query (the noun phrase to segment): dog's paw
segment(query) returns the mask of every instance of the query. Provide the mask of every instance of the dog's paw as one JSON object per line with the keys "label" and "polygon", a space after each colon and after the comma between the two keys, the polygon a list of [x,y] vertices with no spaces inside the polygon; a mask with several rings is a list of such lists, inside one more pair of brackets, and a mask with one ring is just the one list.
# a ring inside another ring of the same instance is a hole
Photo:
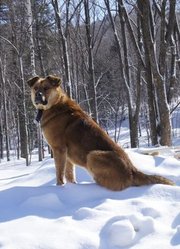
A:
{"label": "dog's paw", "polygon": [[78,182],[74,179],[70,178],[66,178],[67,182],[75,184]]}
{"label": "dog's paw", "polygon": [[58,179],[56,185],[64,185],[64,183],[65,185],[64,180],[62,180]]}

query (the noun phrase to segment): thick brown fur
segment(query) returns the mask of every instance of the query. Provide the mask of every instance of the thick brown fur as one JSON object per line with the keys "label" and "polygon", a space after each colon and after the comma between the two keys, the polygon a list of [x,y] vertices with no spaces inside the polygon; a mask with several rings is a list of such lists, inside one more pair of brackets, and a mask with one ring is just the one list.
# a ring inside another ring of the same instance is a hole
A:
{"label": "thick brown fur", "polygon": [[[41,121],[41,126],[45,137],[53,152],[56,168],[57,184],[62,185],[66,180],[70,182],[75,183],[74,165],[79,165],[85,167],[93,177],[97,183],[111,190],[121,190],[130,186],[137,186],[156,183],[163,184],[173,185],[173,182],[161,176],[147,175],[135,168],[125,151],[114,142],[110,138],[80,107],[80,106],[68,97],[60,87],[60,79],[51,75],[44,78],[40,78],[37,76],[29,80],[28,83],[31,88],[31,96],[34,106],[38,109],[42,109],[43,113]],[[35,99],[38,91],[39,91],[47,103],[46,104],[36,103]]]}

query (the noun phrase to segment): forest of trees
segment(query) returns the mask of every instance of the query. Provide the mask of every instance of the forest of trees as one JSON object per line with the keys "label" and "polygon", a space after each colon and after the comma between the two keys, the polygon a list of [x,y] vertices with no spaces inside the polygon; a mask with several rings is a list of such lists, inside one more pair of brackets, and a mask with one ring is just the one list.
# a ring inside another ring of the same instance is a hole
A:
{"label": "forest of trees", "polygon": [[[35,112],[30,99],[30,90],[25,82],[34,75],[46,76],[54,73],[62,78],[62,84],[67,94],[77,101],[83,109],[87,112],[105,129],[114,129],[114,140],[118,141],[121,124],[124,119],[128,119],[130,130],[130,146],[137,148],[139,144],[140,126],[144,125],[148,131],[151,146],[157,144],[170,146],[172,142],[171,116],[180,103],[178,97],[180,93],[180,0],[174,0],[50,0],[0,0],[0,137],[0,158],[6,157],[10,161],[10,150],[15,149],[17,158],[22,157],[26,158],[26,164],[29,164],[29,156],[34,148],[39,146],[41,152],[42,138],[39,126],[34,122]],[[144,121],[140,125],[140,119]]]}

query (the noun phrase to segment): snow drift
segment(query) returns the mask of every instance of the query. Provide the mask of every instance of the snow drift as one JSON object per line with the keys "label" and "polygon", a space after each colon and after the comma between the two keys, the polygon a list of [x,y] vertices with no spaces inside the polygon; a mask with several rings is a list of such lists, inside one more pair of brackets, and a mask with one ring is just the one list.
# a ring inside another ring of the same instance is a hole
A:
{"label": "snow drift", "polygon": [[180,248],[180,161],[171,156],[161,155],[154,157],[147,155],[142,155],[132,150],[127,150],[128,154],[138,168],[148,174],[159,174],[169,178],[175,182],[177,186],[158,185],[154,185],[138,187],[131,187],[123,191],[116,192],[110,191],[95,184],[87,172],[80,168],[77,168],[77,176],[78,184],[68,184],[60,187],[55,185],[55,170],[53,160],[47,157],[43,162],[36,162],[36,157],[33,158],[33,162],[31,166],[25,168],[23,160],[19,161],[3,162],[0,165],[0,248],[5,249],[84,249],[112,249],[123,248],[144,249],[161,248],[165,249]]}

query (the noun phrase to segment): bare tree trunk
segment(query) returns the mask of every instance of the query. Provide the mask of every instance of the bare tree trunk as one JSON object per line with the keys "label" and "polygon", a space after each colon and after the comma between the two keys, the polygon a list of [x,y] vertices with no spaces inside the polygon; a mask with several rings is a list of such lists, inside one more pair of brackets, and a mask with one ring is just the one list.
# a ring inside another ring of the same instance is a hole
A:
{"label": "bare tree trunk", "polygon": [[[129,106],[129,111],[130,127],[131,147],[137,147],[138,145],[138,125],[139,119],[140,101],[141,99],[140,95],[141,89],[141,62],[140,58],[142,58],[140,56],[138,57],[139,61],[139,66],[137,75],[136,88],[137,95],[136,102],[136,106],[135,110],[133,110],[132,103]],[[123,4],[123,0],[118,0],[118,9],[121,26],[122,37],[123,43],[123,49],[124,53],[123,57],[124,57],[125,70],[127,81],[128,87],[129,85],[129,89],[131,92],[131,86],[130,69],[128,55],[128,45],[125,27],[126,23],[125,22],[125,17],[126,15],[125,11],[125,7]]]}
{"label": "bare tree trunk", "polygon": [[175,90],[175,85],[177,81],[176,74],[176,45],[174,44],[171,48],[171,61],[170,76],[170,82],[168,92],[167,94],[168,98],[168,103],[170,104],[173,98]]}
{"label": "bare tree trunk", "polygon": [[[152,145],[156,145],[158,144],[157,127],[157,122],[156,103],[156,96],[154,84],[153,77],[150,60],[148,50],[146,44],[144,40],[145,38],[145,34],[143,34],[144,30],[143,28],[142,30],[142,14],[141,16],[138,12],[137,17],[138,25],[138,29],[139,43],[143,43],[141,44],[142,48],[144,44],[144,55],[145,53],[144,64],[145,74],[147,90],[147,94],[148,112],[149,120],[150,132],[150,136]],[[137,7],[140,9],[140,6]]]}
{"label": "bare tree trunk", "polygon": [[89,76],[88,85],[88,90],[89,101],[91,112],[92,117],[98,122],[98,118],[97,101],[97,97],[95,83],[94,63],[93,50],[92,37],[91,30],[90,15],[89,0],[85,0],[83,1],[84,3],[85,19],[86,35],[87,40],[88,58],[88,72]]}
{"label": "bare tree trunk", "polygon": [[148,111],[149,120],[150,132],[150,136],[152,145],[157,145],[158,143],[157,125],[157,121],[156,104],[156,96],[154,84],[152,72],[150,63],[149,58],[147,54],[146,55],[147,51],[145,48],[145,59],[146,67],[148,70],[147,69],[145,73],[147,88],[147,93]]}
{"label": "bare tree trunk", "polygon": [[29,162],[28,155],[29,151],[28,140],[27,121],[27,116],[25,98],[25,86],[24,73],[22,55],[22,48],[21,51],[17,49],[17,43],[19,46],[21,41],[17,41],[17,37],[16,31],[17,33],[16,27],[14,27],[15,21],[14,22],[15,16],[14,3],[13,1],[10,5],[10,2],[8,6],[10,10],[10,16],[13,36],[16,42],[15,46],[12,42],[5,38],[1,36],[1,38],[7,42],[12,47],[14,52],[15,52],[17,57],[19,70],[18,74],[19,88],[20,88],[18,97],[22,101],[18,101],[17,104],[19,112],[19,124],[20,132],[19,130],[20,136],[21,154],[21,158],[22,157],[26,159],[26,166],[28,166]]}
{"label": "bare tree trunk", "polygon": [[34,1],[32,6],[34,15],[35,29],[34,37],[36,41],[37,46],[36,46],[38,57],[39,62],[40,66],[40,72],[41,76],[45,77],[46,76],[44,64],[42,46],[40,37],[41,33],[40,20],[38,9],[38,6],[37,1]]}
{"label": "bare tree trunk", "polygon": [[0,160],[3,159],[3,136],[2,123],[1,112],[0,114]]}
{"label": "bare tree trunk", "polygon": [[19,114],[18,111],[17,111],[15,119],[16,119],[16,123],[17,137],[17,158],[19,161],[20,157],[20,133],[19,120],[19,116],[18,118]]}
{"label": "bare tree trunk", "polygon": [[[72,96],[72,86],[70,74],[70,67],[69,58],[67,41],[68,29],[69,21],[67,17],[66,22],[66,29],[64,33],[62,26],[60,12],[58,2],[57,0],[52,0],[52,5],[54,9],[56,22],[58,28],[59,40],[59,46],[62,42],[63,58],[65,74],[64,80],[67,88],[67,93],[71,98]],[[69,0],[67,1],[66,2],[66,8],[67,12],[66,14],[68,17],[69,11],[69,7],[68,9],[69,4]]]}
{"label": "bare tree trunk", "polygon": [[162,69],[158,67],[157,55],[156,52],[155,48],[154,27],[153,18],[151,6],[149,0],[138,0],[138,5],[140,9],[140,13],[142,16],[142,27],[144,39],[145,47],[146,45],[150,61],[152,72],[154,77],[154,81],[156,89],[157,97],[157,105],[159,117],[160,137],[160,144],[163,145],[171,145],[172,141],[171,140],[171,127],[170,118],[169,107],[168,105],[166,92],[165,81],[164,75],[160,74],[162,73]]}
{"label": "bare tree trunk", "polygon": [[8,114],[7,105],[6,91],[5,82],[4,68],[3,65],[1,57],[0,60],[0,67],[1,73],[2,89],[3,100],[4,114],[4,125],[5,135],[6,152],[7,161],[10,161],[10,151],[9,136],[9,132],[8,117],[7,112]]}
{"label": "bare tree trunk", "polygon": [[[30,55],[31,66],[29,70],[30,75],[32,76],[36,75],[35,58],[35,51],[33,35],[32,29],[33,21],[32,11],[31,0],[26,0],[26,4],[27,14],[28,35],[29,39]],[[38,151],[39,161],[42,161],[43,157],[42,139],[42,134],[40,126],[41,125],[37,125],[38,143]],[[44,69],[42,64],[41,67],[41,71],[42,69],[44,74]],[[40,62],[41,60],[41,52],[39,49],[40,55]],[[38,41],[39,43],[39,38]]]}
{"label": "bare tree trunk", "polygon": [[41,128],[39,124],[37,124],[37,131],[38,145],[38,151],[39,161],[42,161],[43,159],[43,147],[42,144],[43,146],[42,139],[42,135]]}
{"label": "bare tree trunk", "polygon": [[25,0],[26,11],[27,11],[26,15],[27,19],[26,17],[27,25],[27,31],[29,44],[30,54],[30,67],[29,69],[30,77],[34,76],[36,74],[35,69],[35,52],[33,36],[33,29],[32,31],[33,21],[31,5],[31,0]]}
{"label": "bare tree trunk", "polygon": [[[2,116],[3,109],[3,105],[2,101],[3,97],[3,93],[4,92],[0,91],[0,163],[2,158],[3,160],[3,114]],[[0,80],[0,87],[2,90],[3,86],[2,88],[2,83]]]}
{"label": "bare tree trunk", "polygon": [[[130,133],[131,146],[133,147],[137,147],[138,143],[138,122],[139,118],[140,100],[140,88],[141,82],[138,82],[137,89],[136,108],[137,109],[133,110],[133,104],[130,78],[129,67],[127,48],[127,41],[125,28],[124,17],[123,8],[124,10],[123,1],[118,1],[119,13],[119,15],[121,23],[122,41],[122,45],[121,44],[115,22],[111,12],[110,7],[109,0],[104,0],[108,13],[112,27],[117,46],[118,53],[120,65],[120,69],[122,80],[126,90],[128,106],[129,119]],[[122,46],[123,46],[124,53],[122,56],[121,47]],[[124,62],[123,60],[124,57]]]}
{"label": "bare tree trunk", "polygon": [[79,102],[86,112],[90,113],[92,112],[91,110],[89,98],[87,89],[88,87],[88,83],[86,79],[86,75],[88,74],[88,66],[86,62],[87,58],[86,59],[87,55],[84,52],[84,45],[83,38],[81,34],[81,28],[80,13],[79,11],[77,18],[77,26],[75,32],[75,58],[76,58],[75,62],[77,82],[76,87],[77,85],[77,96],[78,104]]}
{"label": "bare tree trunk", "polygon": [[40,70],[42,77],[45,77],[46,76],[44,64],[43,59],[42,51],[41,47],[41,43],[39,35],[39,27],[38,20],[36,20],[36,33],[37,49],[38,57],[40,65]]}
{"label": "bare tree trunk", "polygon": [[[170,78],[170,82],[168,92],[168,103],[170,103],[173,97],[174,92],[174,88],[176,81],[176,58],[177,50],[176,52],[175,33],[175,28],[178,32],[178,26],[176,22],[176,15],[175,11],[176,5],[176,0],[171,0],[170,2],[169,0],[170,7],[168,20],[167,31],[165,35],[166,43],[166,50],[168,49],[168,45],[172,46],[171,47],[171,59]],[[165,58],[166,60],[167,53],[165,53]],[[164,74],[165,76],[165,71]]]}
{"label": "bare tree trunk", "polygon": [[18,55],[19,63],[20,69],[19,67],[20,73],[20,86],[22,91],[21,96],[22,101],[20,105],[19,106],[19,119],[20,135],[21,153],[21,157],[26,158],[26,166],[30,165],[29,164],[29,160],[28,158],[29,152],[28,139],[27,122],[27,115],[25,97],[25,82],[24,77],[23,64],[21,55]]}

